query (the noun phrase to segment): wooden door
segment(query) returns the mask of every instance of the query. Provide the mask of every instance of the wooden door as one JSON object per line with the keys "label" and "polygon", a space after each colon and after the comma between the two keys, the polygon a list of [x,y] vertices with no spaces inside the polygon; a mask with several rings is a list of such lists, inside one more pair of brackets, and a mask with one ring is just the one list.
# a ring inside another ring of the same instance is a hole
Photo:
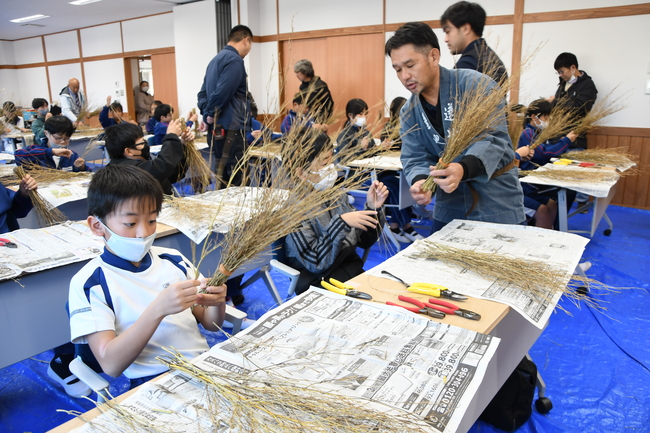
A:
{"label": "wooden door", "polygon": [[178,103],[178,99],[176,75],[175,53],[167,53],[163,54],[151,54],[152,68],[152,74],[155,79],[155,98],[161,101],[165,104],[171,105],[177,115],[179,110]]}
{"label": "wooden door", "polygon": [[346,118],[345,106],[350,99],[357,98],[363,99],[370,108],[368,123],[373,125],[379,118],[384,119],[382,114],[384,87],[384,38],[382,33],[361,35],[338,36],[283,42],[281,46],[282,65],[285,79],[282,91],[284,108],[291,107],[291,102],[300,84],[293,71],[293,66],[299,59],[309,59],[314,66],[315,74],[319,76],[327,83],[334,100],[334,114],[336,121],[330,131],[330,135],[343,126]]}

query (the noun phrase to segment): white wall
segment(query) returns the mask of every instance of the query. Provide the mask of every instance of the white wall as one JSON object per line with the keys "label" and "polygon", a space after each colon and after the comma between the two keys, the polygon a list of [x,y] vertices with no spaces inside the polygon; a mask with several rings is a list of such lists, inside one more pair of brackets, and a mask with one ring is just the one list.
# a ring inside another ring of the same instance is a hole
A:
{"label": "white wall", "polygon": [[638,46],[630,41],[630,29],[634,30],[634,41],[650,41],[650,27],[648,23],[648,15],[571,21],[571,35],[589,35],[588,38],[568,37],[554,37],[559,25],[565,26],[568,22],[531,23],[524,26],[522,53],[524,58],[541,42],[545,43],[535,58],[531,60],[531,67],[522,75],[520,99],[521,103],[528,103],[541,96],[545,97],[553,94],[557,88],[558,78],[552,66],[558,54],[567,51],[577,55],[579,68],[585,71],[592,77],[599,92],[598,99],[603,98],[618,85],[615,96],[628,92],[625,109],[605,119],[602,125],[650,128],[650,95],[645,94],[646,83],[650,78],[650,51],[644,45]]}
{"label": "white wall", "polygon": [[23,104],[18,76],[18,70],[12,69],[0,69],[0,103],[7,101],[12,101],[18,105],[18,101]]}
{"label": "white wall", "polygon": [[52,62],[62,60],[75,59],[80,57],[79,44],[76,31],[71,31],[44,36],[44,39],[47,56],[47,60]]}
{"label": "white wall", "polygon": [[[130,20],[122,22],[122,29],[124,44],[124,51],[127,52],[169,47],[174,46],[174,22],[173,13],[169,13],[154,16]],[[193,28],[193,34],[199,46],[203,40],[203,29],[197,26]]]}
{"label": "white wall", "polygon": [[[48,91],[47,78],[45,67],[36,67],[17,70],[18,72],[18,82],[20,90],[20,97],[15,99],[24,107],[31,107],[31,103],[33,99],[38,97],[50,100]],[[59,91],[67,82],[67,79],[66,82],[59,87]]]}
{"label": "white wall", "polygon": [[[173,11],[174,35],[174,42],[176,57],[176,67],[178,98],[179,109],[186,111],[197,106],[197,94],[201,88],[208,63],[217,53],[216,38],[215,5],[213,1],[202,1],[174,7]],[[202,29],[198,40],[196,29]],[[188,113],[182,112],[183,117]]]}
{"label": "white wall", "polygon": [[86,96],[90,107],[94,109],[105,105],[107,96],[111,96],[113,101],[117,101],[123,104],[124,111],[128,111],[126,100],[126,92],[123,59],[109,59],[84,63],[84,70],[86,81]]}
{"label": "white wall", "polygon": [[[51,102],[60,100],[59,95],[60,91],[65,87],[71,78],[77,78],[80,83],[80,88],[83,89],[83,83],[80,63],[73,63],[71,64],[66,64],[53,66],[49,66],[48,69],[53,101],[49,101]],[[30,89],[38,84],[36,83],[23,84],[21,80],[21,88],[23,88],[23,92],[32,90]]]}
{"label": "white wall", "polygon": [[524,7],[524,13],[530,13],[556,11],[574,10],[594,8],[609,7],[626,5],[647,3],[647,0],[627,0],[623,1],[617,0],[573,0],[569,1],[563,0],[546,0],[544,1],[526,1]]}
{"label": "white wall", "polygon": [[119,53],[122,53],[122,40],[120,30],[120,23],[114,23],[106,25],[86,28],[80,30],[83,56],[88,57]]}
{"label": "white wall", "polygon": [[15,64],[19,65],[44,62],[44,57],[43,52],[42,41],[40,37],[21,40],[13,41]]}
{"label": "white wall", "polygon": [[[386,23],[401,23],[413,21],[424,21],[439,20],[441,16],[448,7],[456,2],[456,0],[435,1],[429,0],[386,0]],[[480,4],[485,10],[488,16],[501,15],[510,15],[514,14],[514,0],[481,0]],[[533,1],[529,0],[527,3]]]}
{"label": "white wall", "polygon": [[5,65],[15,65],[16,61],[14,51],[14,43],[10,41],[0,41],[0,64]]}
{"label": "white wall", "polygon": [[250,58],[248,71],[249,77],[249,88],[256,102],[260,114],[273,114],[278,113],[280,109],[279,81],[278,42],[267,42],[265,43],[255,43],[250,53],[246,58]]}
{"label": "white wall", "polygon": [[279,0],[280,18],[280,33],[286,33],[357,26],[374,25],[381,25],[383,21],[383,5],[382,0],[367,0],[361,1],[339,0],[315,1],[293,0]]}

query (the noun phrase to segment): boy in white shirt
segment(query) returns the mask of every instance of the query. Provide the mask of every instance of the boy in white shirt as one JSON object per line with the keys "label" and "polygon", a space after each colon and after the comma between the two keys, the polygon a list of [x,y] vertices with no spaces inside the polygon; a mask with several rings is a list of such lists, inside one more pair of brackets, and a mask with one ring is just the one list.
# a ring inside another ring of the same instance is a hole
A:
{"label": "boy in white shirt", "polygon": [[[105,253],[91,261],[74,276],[70,283],[69,305],[72,342],[78,344],[87,343],[103,371],[113,377],[124,373],[134,387],[166,371],[166,367],[156,362],[155,357],[166,354],[163,348],[172,346],[190,360],[208,349],[208,344],[197,328],[197,321],[210,331],[218,331],[224,319],[226,286],[206,287],[207,279],[195,280],[195,270],[191,263],[176,250],[152,246],[156,231],[156,218],[161,209],[163,195],[160,183],[148,173],[136,167],[110,165],[95,174],[88,189],[88,223],[93,234],[104,237],[106,242]],[[197,293],[199,288],[208,290],[205,294]]]}

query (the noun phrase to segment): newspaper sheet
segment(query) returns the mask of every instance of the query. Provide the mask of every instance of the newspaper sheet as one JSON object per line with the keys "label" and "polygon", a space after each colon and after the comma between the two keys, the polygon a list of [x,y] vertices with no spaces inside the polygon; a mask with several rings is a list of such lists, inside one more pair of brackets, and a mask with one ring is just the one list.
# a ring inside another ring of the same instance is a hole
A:
{"label": "newspaper sheet", "polygon": [[[611,188],[619,181],[620,175],[613,171],[606,171],[611,174],[611,178],[603,182],[593,183],[578,182],[567,180],[556,180],[543,178],[532,175],[525,176],[519,179],[522,182],[544,185],[556,186],[569,189],[595,197],[607,197]],[[553,170],[565,170],[594,171],[603,172],[603,170],[583,167],[576,167],[548,164],[537,169],[538,171]]]}
{"label": "newspaper sheet", "polygon": [[[272,378],[342,395],[362,405],[369,405],[385,412],[414,414],[420,429],[433,432],[454,432],[481,382],[499,342],[497,338],[445,324],[434,322],[396,307],[361,301],[317,289],[311,290],[268,312],[252,327],[196,358],[193,363],[201,369],[221,373],[227,378],[230,372],[250,375],[250,384],[258,379],[260,383]],[[223,412],[219,426],[205,425],[211,417],[205,414],[205,410],[216,405],[207,403],[205,387],[180,373],[172,373],[144,386],[122,403],[123,407],[151,421],[152,425],[173,426],[187,432],[210,431],[236,431],[228,425],[229,414],[224,403],[219,404]],[[100,416],[96,422],[106,422],[111,413]],[[88,424],[76,431],[91,431]]]}
{"label": "newspaper sheet", "polygon": [[16,244],[17,248],[0,247],[0,280],[13,278],[25,272],[35,272],[93,258],[101,254],[104,248],[104,243],[103,239],[92,234],[85,224],[68,222],[61,224],[41,229],[23,229],[3,234],[3,238],[8,239]]}
{"label": "newspaper sheet", "polygon": [[158,218],[160,222],[173,227],[179,230],[195,243],[201,243],[211,231],[218,233],[227,233],[235,223],[242,223],[249,220],[259,208],[258,202],[263,199],[263,194],[279,194],[281,199],[287,200],[288,196],[288,191],[251,187],[233,187],[222,190],[212,191],[175,200],[190,200],[200,203],[204,203],[205,212],[200,215],[188,215],[175,209],[170,204],[165,204]]}
{"label": "newspaper sheet", "polygon": [[45,185],[39,186],[38,191],[44,199],[55,207],[58,207],[69,202],[82,200],[87,198],[88,187],[91,179],[90,176],[76,180],[58,181]]}
{"label": "newspaper sheet", "polygon": [[402,166],[401,161],[399,156],[393,156],[379,155],[373,157],[351,161],[348,165],[352,167],[362,167],[379,169],[394,170],[401,170]]}
{"label": "newspaper sheet", "polygon": [[[524,261],[531,260],[546,263],[566,272],[567,284],[576,267],[589,240],[578,235],[526,226],[497,224],[460,220],[454,220],[442,229],[430,236],[428,240],[458,248],[518,257]],[[480,276],[463,268],[448,265],[438,260],[424,260],[411,257],[418,249],[418,241],[381,264],[366,272],[376,277],[390,278],[380,272],[386,270],[409,283],[421,282],[438,284],[458,293],[503,303],[513,308],[540,329],[544,327],[561,296],[557,294],[550,299],[540,299],[528,295],[520,290],[498,280]]]}

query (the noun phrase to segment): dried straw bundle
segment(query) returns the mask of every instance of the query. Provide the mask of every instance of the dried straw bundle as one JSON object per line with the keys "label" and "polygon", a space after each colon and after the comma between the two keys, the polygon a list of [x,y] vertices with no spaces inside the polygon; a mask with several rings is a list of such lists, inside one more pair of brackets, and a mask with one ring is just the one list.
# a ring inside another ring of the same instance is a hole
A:
{"label": "dried straw bundle", "polygon": [[[453,118],[449,132],[446,138],[446,143],[444,151],[436,165],[436,169],[444,169],[474,143],[485,138],[504,120],[505,112],[505,97],[510,86],[511,79],[507,80],[500,86],[493,86],[494,81],[485,76],[476,83],[475,89],[468,89],[461,95],[459,99],[455,100]],[[422,186],[423,190],[435,193],[436,185],[432,177],[428,177]]]}
{"label": "dried straw bundle", "polygon": [[59,181],[80,180],[85,179],[89,181],[93,173],[89,172],[76,172],[60,170],[48,167],[42,166],[39,164],[31,162],[22,163],[22,166],[27,173],[32,177],[42,186],[48,185]]}
{"label": "dried straw bundle", "polygon": [[80,109],[80,110],[76,118],[77,121],[82,121],[87,118],[90,118],[96,116],[101,112],[101,108],[97,109],[92,109],[87,102],[85,102]]}
{"label": "dried straw bundle", "polygon": [[[302,179],[299,174],[309,166],[308,156],[318,135],[317,131],[311,130],[304,135],[296,128],[292,128],[286,138],[281,151],[281,164],[275,158],[267,159],[256,159],[253,163],[249,151],[239,163],[236,169],[244,172],[249,162],[253,167],[251,171],[256,178],[255,182],[261,186],[254,196],[248,198],[248,205],[251,211],[248,215],[240,214],[233,224],[233,228],[225,236],[222,244],[223,248],[219,268],[210,280],[209,285],[222,285],[235,270],[267,249],[273,242],[286,236],[298,229],[303,221],[314,217],[336,205],[337,199],[347,191],[358,187],[364,181],[366,170],[360,169],[352,176],[335,186],[321,190],[315,189],[312,184]],[[359,156],[356,149],[347,148],[336,154],[342,164],[353,159],[362,158],[372,154],[370,150]],[[202,259],[209,251],[203,250]],[[266,177],[262,178],[259,173],[266,173]],[[325,157],[323,152],[319,157]]]}
{"label": "dried straw bundle", "polygon": [[592,289],[598,289],[608,292],[615,292],[613,288],[590,278],[568,274],[564,271],[545,263],[493,253],[480,252],[452,247],[428,240],[418,242],[418,251],[412,257],[427,259],[435,258],[445,263],[467,269],[478,276],[492,278],[516,288],[542,302],[549,302],[558,294],[564,295],[571,299],[584,302],[591,307],[603,309],[594,298],[585,296],[577,289],[588,285]]}
{"label": "dried straw bundle", "polygon": [[[67,219],[63,213],[44,199],[37,190],[30,190],[29,193],[33,206],[36,212],[37,218],[42,226],[50,226],[64,222]],[[22,166],[18,166],[14,170],[17,177],[22,180],[26,174]]]}
{"label": "dried straw bundle", "polygon": [[582,151],[574,151],[563,154],[559,157],[584,162],[588,162],[616,167],[627,166],[633,165],[638,160],[637,156],[628,152],[627,148],[623,147],[616,148],[609,148],[589,149]]}
{"label": "dried straw bundle", "polygon": [[595,183],[615,181],[621,176],[614,171],[606,170],[572,169],[560,170],[562,169],[549,169],[547,170],[523,170],[519,171],[519,175],[526,176],[531,175],[543,179],[552,180],[567,181],[577,183]]}
{"label": "dried straw bundle", "polygon": [[[195,193],[203,193],[210,184],[212,180],[212,172],[210,167],[197,148],[194,140],[186,140],[183,147],[184,151],[185,165],[184,169],[191,182],[191,185]],[[180,121],[183,128],[185,124],[185,121],[182,117]]]}
{"label": "dried straw bundle", "polygon": [[98,136],[94,136],[96,137],[91,138],[83,153],[80,157],[85,160],[90,153],[100,147],[103,142],[99,140],[98,141]]}
{"label": "dried straw bundle", "polygon": [[557,104],[551,111],[549,118],[548,125],[539,131],[530,145],[530,149],[534,149],[547,141],[564,135],[576,125],[575,111],[564,108]]}
{"label": "dried straw bundle", "polygon": [[613,98],[613,92],[617,89],[615,88],[603,99],[595,103],[591,110],[587,113],[585,117],[580,120],[573,129],[574,132],[579,135],[583,135],[590,131],[594,126],[598,126],[602,119],[625,108],[622,100],[625,95]]}

